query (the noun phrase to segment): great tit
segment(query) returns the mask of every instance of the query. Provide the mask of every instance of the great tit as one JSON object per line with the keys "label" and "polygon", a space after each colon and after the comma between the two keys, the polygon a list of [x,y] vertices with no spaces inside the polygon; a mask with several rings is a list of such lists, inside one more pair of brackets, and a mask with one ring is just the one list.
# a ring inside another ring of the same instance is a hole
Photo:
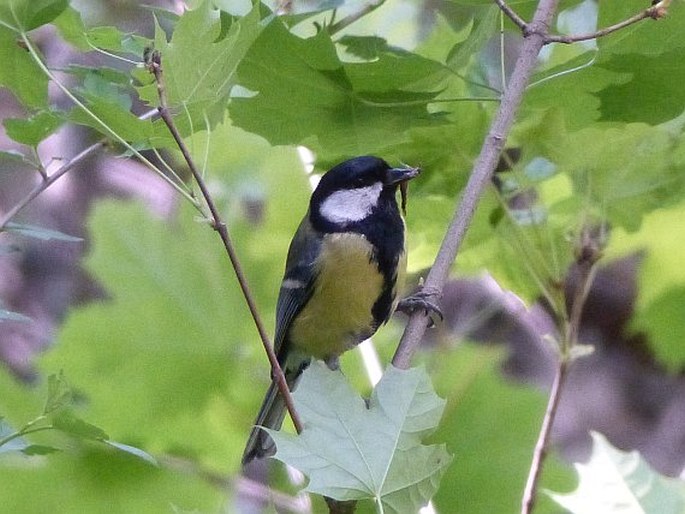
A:
{"label": "great tit", "polygon": [[[398,186],[402,188],[402,204],[404,208],[406,182],[419,174],[419,168],[404,167],[392,168],[382,159],[370,155],[348,160],[334,167],[324,174],[311,197],[309,207],[290,245],[277,303],[274,348],[290,389],[294,388],[300,376],[314,358],[323,360],[333,369],[337,368],[337,357],[374,334],[381,324],[386,323],[397,306],[397,294],[402,285],[406,268],[404,222],[396,200]],[[254,459],[271,455],[276,451],[273,441],[261,427],[280,429],[285,415],[285,404],[273,380],[257,417],[242,458],[243,466]]]}

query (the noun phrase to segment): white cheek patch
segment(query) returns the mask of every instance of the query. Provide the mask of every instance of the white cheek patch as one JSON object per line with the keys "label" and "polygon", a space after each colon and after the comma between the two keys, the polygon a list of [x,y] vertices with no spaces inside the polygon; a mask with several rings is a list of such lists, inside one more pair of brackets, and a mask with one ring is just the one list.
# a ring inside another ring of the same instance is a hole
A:
{"label": "white cheek patch", "polygon": [[354,189],[349,189],[337,191],[333,193],[324,200],[320,208],[320,215],[330,222],[343,224],[360,221],[367,217],[377,204],[383,185],[379,182],[370,186]]}

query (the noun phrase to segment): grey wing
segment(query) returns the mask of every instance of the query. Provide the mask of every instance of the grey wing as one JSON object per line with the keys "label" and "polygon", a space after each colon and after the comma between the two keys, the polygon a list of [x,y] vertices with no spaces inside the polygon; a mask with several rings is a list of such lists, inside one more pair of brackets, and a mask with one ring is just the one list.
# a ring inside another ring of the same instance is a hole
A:
{"label": "grey wing", "polygon": [[288,350],[288,346],[286,338],[288,330],[293,320],[310,298],[313,290],[316,272],[315,267],[315,261],[320,251],[322,238],[311,228],[308,212],[300,225],[290,245],[284,277],[281,286],[277,303],[276,314],[275,349],[280,365],[285,365]]}

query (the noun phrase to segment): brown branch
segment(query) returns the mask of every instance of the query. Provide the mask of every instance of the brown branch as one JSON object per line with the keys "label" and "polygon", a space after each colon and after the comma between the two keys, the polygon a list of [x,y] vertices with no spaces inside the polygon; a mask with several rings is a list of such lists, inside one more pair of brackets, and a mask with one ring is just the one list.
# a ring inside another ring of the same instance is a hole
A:
{"label": "brown branch", "polygon": [[654,5],[621,22],[615,24],[596,31],[592,33],[573,35],[549,35],[545,37],[545,44],[556,43],[560,43],[569,44],[577,42],[595,39],[602,37],[649,18],[656,20],[663,18],[667,13],[670,0],[662,0]]}
{"label": "brown branch", "polygon": [[[41,173],[43,180],[32,189],[21,201],[8,211],[0,221],[0,231],[1,233],[8,223],[31,202],[69,171],[80,164],[85,160],[107,146],[108,140],[104,138],[99,141],[91,145],[65,163],[56,171],[48,176]],[[138,118],[144,120],[148,119],[158,112],[152,109]]]}
{"label": "brown branch", "polygon": [[530,514],[534,507],[537,496],[537,492],[540,476],[543,468],[543,464],[547,453],[551,431],[558,407],[561,396],[562,387],[563,387],[570,363],[568,358],[561,356],[559,360],[543,421],[540,430],[534,451],[529,474],[524,491],[522,502],[521,514]]}
{"label": "brown branch", "polygon": [[576,264],[579,275],[570,305],[564,318],[564,331],[563,339],[560,343],[558,364],[548,403],[536,444],[527,481],[522,500],[521,514],[530,514],[533,510],[537,496],[539,481],[548,449],[551,431],[557,412],[562,390],[568,371],[576,356],[573,350],[577,345],[583,309],[596,274],[596,265],[602,254],[602,249],[605,242],[604,225],[598,227],[586,226],[582,228],[577,242],[576,253]]}
{"label": "brown branch", "polygon": [[283,372],[280,366],[265,328],[263,324],[243,270],[232,242],[230,238],[227,226],[222,219],[204,180],[196,166],[188,149],[174,122],[171,114],[168,108],[161,64],[161,54],[157,51],[152,51],[148,66],[156,81],[160,103],[158,109],[160,116],[168,128],[183,156],[198,186],[211,214],[211,226],[219,235],[230,260],[240,287],[258,332],[271,366],[273,377],[283,398],[295,428],[299,434],[302,430],[302,423],[295,409],[292,397]]}
{"label": "brown branch", "polygon": [[104,139],[93,144],[82,151],[71,159],[48,177],[43,179],[17,204],[7,212],[0,222],[0,233],[11,220],[31,202],[65,174],[86,159],[93,155],[106,146],[107,141]]}
{"label": "brown branch", "polygon": [[[544,39],[553,16],[557,9],[558,0],[541,0],[532,21],[528,26],[528,31],[519,57],[499,108],[471,174],[455,213],[445,235],[435,261],[425,281],[423,292],[434,299],[439,298],[445,283],[481,196],[489,183],[520,104],[526,87],[535,68],[538,54],[544,43]],[[394,366],[404,369],[408,368],[430,320],[421,310],[412,314],[392,361]]]}
{"label": "brown branch", "polygon": [[503,0],[494,0],[504,14],[506,14],[515,25],[519,27],[524,34],[528,33],[529,28],[528,23],[522,18]]}

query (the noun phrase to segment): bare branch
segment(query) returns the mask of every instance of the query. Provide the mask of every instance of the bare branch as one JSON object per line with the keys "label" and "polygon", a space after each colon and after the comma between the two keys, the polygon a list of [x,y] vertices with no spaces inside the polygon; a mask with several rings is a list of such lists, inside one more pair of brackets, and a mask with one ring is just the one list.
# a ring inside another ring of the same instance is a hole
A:
{"label": "bare branch", "polygon": [[156,81],[160,103],[158,108],[160,116],[168,128],[183,156],[197,184],[211,214],[211,224],[214,230],[219,234],[230,261],[269,360],[274,378],[285,403],[295,428],[299,434],[302,430],[302,423],[295,410],[293,400],[283,372],[280,366],[261,318],[233,244],[230,238],[227,226],[222,219],[204,180],[174,122],[168,108],[161,64],[161,53],[153,51],[148,66]]}
{"label": "bare branch", "polygon": [[82,151],[49,176],[45,178],[38,184],[17,204],[7,212],[0,222],[0,233],[12,219],[31,202],[65,174],[85,160],[99,151],[106,146],[107,142],[103,139],[93,144]]}
{"label": "bare branch", "polygon": [[582,41],[596,39],[607,35],[649,18],[656,20],[663,18],[667,13],[670,0],[662,0],[654,5],[621,22],[615,24],[596,31],[592,33],[573,35],[548,35],[545,39],[545,44],[556,43],[560,43],[569,44]]}
{"label": "bare branch", "polygon": [[561,393],[570,362],[566,357],[560,357],[554,379],[547,406],[536,444],[527,482],[524,491],[522,502],[521,514],[530,514],[534,507],[537,496],[538,485],[544,462],[547,452],[551,431],[561,397]]}
{"label": "bare branch", "polygon": [[521,29],[524,34],[529,30],[528,23],[522,18],[503,0],[494,0],[504,14],[511,19],[511,21]]}
{"label": "bare branch", "polygon": [[573,351],[578,342],[582,313],[597,270],[596,264],[601,257],[604,243],[604,226],[594,227],[588,225],[583,227],[579,235],[576,249],[576,264],[579,274],[574,293],[568,311],[563,314],[563,338],[560,342],[558,364],[548,403],[536,444],[522,501],[521,514],[531,514],[535,504],[539,482],[548,448],[552,428],[558,408],[564,383],[568,370],[576,357]]}
{"label": "bare branch", "polygon": [[[423,293],[437,299],[440,295],[483,191],[489,183],[520,104],[526,87],[535,68],[538,54],[544,43],[548,28],[560,0],[541,0],[532,21],[528,26],[528,36],[525,40],[522,50],[499,108],[464,191],[453,218],[448,228],[431,270],[426,278]],[[404,333],[392,361],[394,366],[405,369],[409,367],[413,356],[427,327],[429,318],[419,311],[411,315]]]}

